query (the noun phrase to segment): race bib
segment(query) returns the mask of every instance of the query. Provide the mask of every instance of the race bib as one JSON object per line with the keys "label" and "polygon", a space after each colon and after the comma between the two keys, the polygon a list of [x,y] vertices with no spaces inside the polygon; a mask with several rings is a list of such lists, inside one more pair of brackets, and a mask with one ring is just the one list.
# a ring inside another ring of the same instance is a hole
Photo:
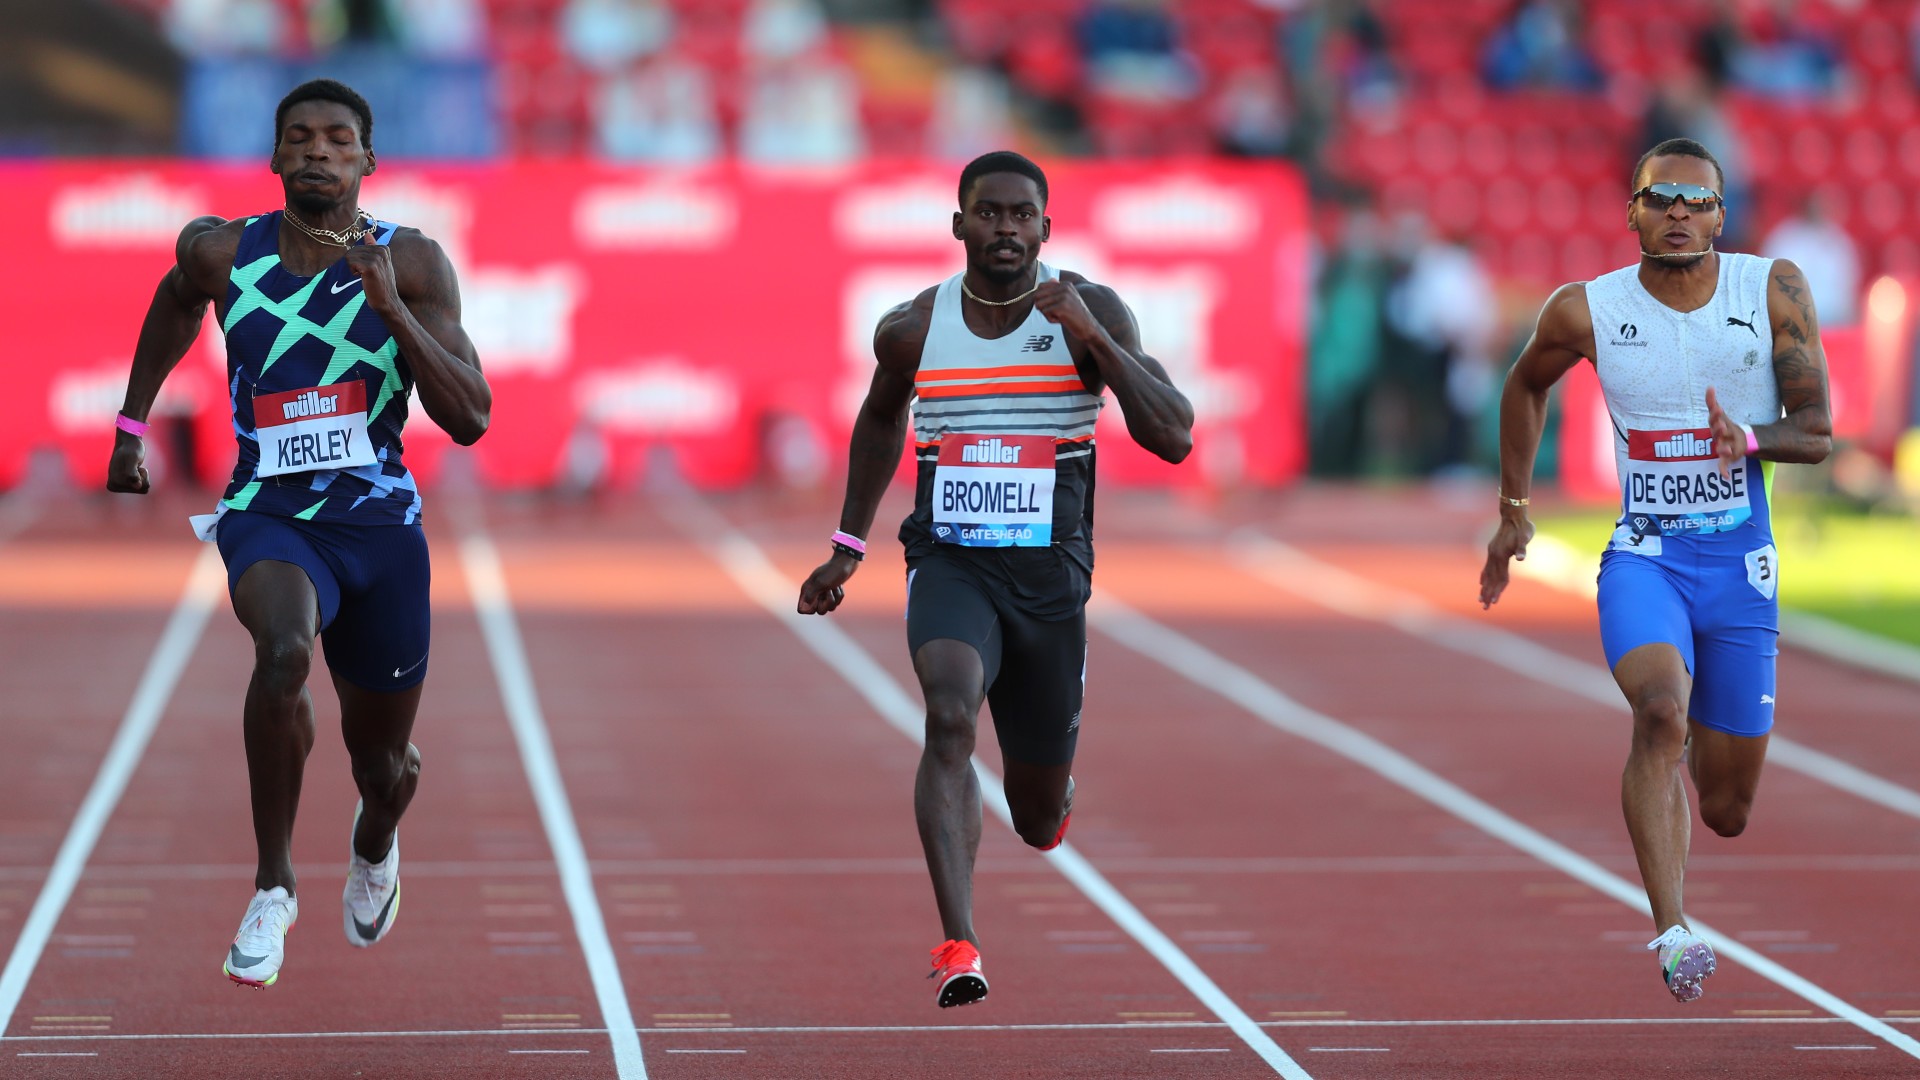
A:
{"label": "race bib", "polygon": [[256,473],[261,477],[370,465],[377,461],[369,436],[364,381],[358,379],[329,386],[258,395],[253,400],[260,459]]}
{"label": "race bib", "polygon": [[1639,530],[1642,534],[1711,533],[1731,530],[1746,522],[1751,515],[1747,462],[1742,458],[1725,477],[1720,472],[1708,428],[1671,431],[1628,431],[1628,473],[1625,479],[1627,517],[1648,516],[1658,528]]}
{"label": "race bib", "polygon": [[943,440],[936,465],[931,496],[934,539],[938,542],[983,547],[1042,547],[1050,545],[1056,472],[1054,440],[1049,436],[949,435]]}

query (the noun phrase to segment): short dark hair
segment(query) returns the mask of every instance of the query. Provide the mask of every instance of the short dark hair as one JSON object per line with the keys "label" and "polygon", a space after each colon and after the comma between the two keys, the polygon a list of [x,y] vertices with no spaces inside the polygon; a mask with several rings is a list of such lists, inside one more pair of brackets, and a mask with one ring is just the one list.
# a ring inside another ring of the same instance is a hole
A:
{"label": "short dark hair", "polygon": [[1010,151],[994,151],[979,156],[965,166],[960,176],[958,188],[958,198],[961,209],[965,209],[968,192],[980,177],[995,173],[1013,173],[1025,176],[1033,180],[1038,189],[1043,208],[1048,200],[1048,184],[1044,173],[1038,165],[1023,155]]}
{"label": "short dark hair", "polygon": [[1642,155],[1636,164],[1631,179],[1631,190],[1637,191],[1641,186],[1641,177],[1647,163],[1651,158],[1663,156],[1687,156],[1707,161],[1714,167],[1721,195],[1725,195],[1725,177],[1723,168],[1714,156],[1703,144],[1689,138],[1670,138],[1659,143]]}
{"label": "short dark hair", "polygon": [[354,111],[359,121],[361,142],[364,148],[371,150],[373,119],[370,107],[363,97],[345,84],[331,79],[314,79],[299,85],[289,92],[280,102],[276,110],[275,119],[274,145],[277,149],[288,111],[296,105],[308,101],[329,101],[345,105]]}

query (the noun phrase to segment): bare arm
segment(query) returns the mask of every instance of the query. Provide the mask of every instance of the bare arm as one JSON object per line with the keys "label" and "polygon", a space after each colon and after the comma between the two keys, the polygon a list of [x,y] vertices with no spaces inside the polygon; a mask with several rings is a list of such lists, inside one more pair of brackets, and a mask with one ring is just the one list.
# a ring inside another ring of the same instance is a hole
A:
{"label": "bare arm", "polygon": [[438,243],[408,230],[394,244],[400,252],[367,241],[348,250],[349,269],[363,277],[369,305],[382,317],[411,369],[422,409],[460,445],[471,445],[485,433],[490,421],[491,393],[471,341],[460,324],[461,304],[455,271]]}
{"label": "bare arm", "polygon": [[1817,463],[1825,459],[1832,449],[1832,430],[1825,359],[1812,298],[1799,268],[1788,260],[1777,260],[1773,265],[1768,297],[1770,318],[1774,331],[1773,367],[1785,416],[1776,422],[1753,426],[1761,458],[1782,462]]}
{"label": "bare arm", "polygon": [[1130,310],[1111,288],[1082,280],[1043,283],[1036,292],[1035,307],[1083,343],[1098,368],[1101,382],[1112,389],[1134,441],[1168,462],[1179,463],[1191,452],[1194,414],[1190,401],[1173,385],[1163,366],[1141,348],[1138,326]]}
{"label": "bare arm", "polygon": [[[867,395],[856,417],[850,440],[848,478],[838,530],[863,539],[871,539],[870,530],[887,487],[897,469],[906,437],[915,377],[930,318],[932,289],[913,302],[896,307],[883,317],[875,334],[876,369]],[[840,604],[844,585],[858,567],[858,561],[837,550],[803,582],[797,610],[803,614],[827,614]]]}
{"label": "bare arm", "polygon": [[[230,265],[236,239],[221,228],[228,223],[217,217],[202,217],[186,225],[176,243],[176,263],[160,280],[139,332],[121,412],[130,419],[145,422],[166,378],[197,339],[208,301],[215,299],[225,282],[221,267]],[[146,494],[150,487],[144,464],[144,444],[139,437],[117,430],[106,482],[108,491]]]}
{"label": "bare arm", "polygon": [[1534,530],[1525,505],[1514,505],[1506,499],[1528,500],[1535,461],[1544,426],[1550,388],[1593,350],[1593,329],[1583,283],[1564,285],[1546,302],[1533,334],[1507,376],[1502,394],[1500,418],[1501,495],[1499,527],[1488,546],[1488,556],[1481,577],[1480,599],[1484,608],[1496,603],[1508,583],[1508,562],[1514,558],[1523,559]]}

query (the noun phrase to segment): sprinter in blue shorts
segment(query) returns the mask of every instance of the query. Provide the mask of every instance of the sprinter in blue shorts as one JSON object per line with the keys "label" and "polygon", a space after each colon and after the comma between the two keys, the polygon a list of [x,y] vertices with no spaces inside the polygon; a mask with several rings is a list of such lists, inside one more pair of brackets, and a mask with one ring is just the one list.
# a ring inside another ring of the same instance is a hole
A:
{"label": "sprinter in blue shorts", "polygon": [[1501,518],[1480,580],[1483,607],[1496,603],[1508,583],[1509,559],[1523,557],[1534,530],[1527,517],[1528,493],[1550,387],[1583,358],[1592,358],[1612,420],[1623,510],[1600,564],[1598,604],[1606,658],[1633,711],[1634,735],[1622,782],[1622,806],[1659,935],[1653,942],[1668,989],[1679,1002],[1697,1000],[1716,965],[1712,947],[1688,928],[1681,905],[1691,819],[1680,767],[1685,762],[1698,791],[1702,820],[1720,836],[1737,836],[1747,825],[1774,716],[1778,564],[1770,523],[1770,485],[1774,462],[1818,463],[1832,448],[1823,350],[1807,282],[1793,263],[1713,250],[1725,222],[1724,175],[1709,150],[1693,140],[1673,138],[1649,150],[1635,167],[1626,220],[1638,235],[1643,256],[1637,264],[1554,292],[1506,382],[1501,406]]}
{"label": "sprinter in blue shorts", "polygon": [[417,231],[374,219],[358,208],[361,181],[375,170],[370,109],[358,93],[329,79],[295,87],[278,105],[271,166],[284,189],[284,209],[229,221],[205,216],[186,225],[141,329],[108,472],[109,491],[145,493],[144,422],[164,380],[195,339],[210,300],[224,333],[238,463],[215,513],[194,518],[197,534],[220,545],[235,613],[253,637],[255,660],[243,722],[258,859],[256,890],[222,966],[233,982],[261,989],[276,982],[298,903],[289,849],[305,761],[315,736],[312,702],[305,685],[318,636],[342,707],[342,730],[361,800],[353,826],[342,920],[349,943],[365,948],[390,931],[399,901],[397,825],[415,791],[421,758],[409,739],[427,668],[429,567],[417,485],[402,460],[402,434],[413,390],[426,413],[461,445],[477,441],[489,424],[491,394],[461,320],[456,274],[439,246]]}

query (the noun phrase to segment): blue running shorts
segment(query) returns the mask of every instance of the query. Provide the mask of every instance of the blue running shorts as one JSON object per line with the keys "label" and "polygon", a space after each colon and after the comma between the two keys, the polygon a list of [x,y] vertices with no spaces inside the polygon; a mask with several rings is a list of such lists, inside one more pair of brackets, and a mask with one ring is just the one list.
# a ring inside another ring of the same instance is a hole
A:
{"label": "blue running shorts", "polygon": [[229,511],[218,522],[217,542],[227,568],[230,595],[249,566],[265,560],[289,562],[304,569],[318,595],[321,618],[321,642],[329,671],[353,685],[377,692],[394,692],[414,687],[425,678],[430,635],[429,556],[421,525],[359,525],[313,522],[259,512]]}
{"label": "blue running shorts", "polygon": [[1778,629],[1775,553],[1771,544],[1750,552],[1727,546],[1677,543],[1669,536],[1658,558],[1615,549],[1603,552],[1598,582],[1598,604],[1603,645],[1610,670],[1632,649],[1655,642],[1676,646],[1693,680],[1688,716],[1704,726],[1733,735],[1751,737],[1767,734],[1773,725]]}

